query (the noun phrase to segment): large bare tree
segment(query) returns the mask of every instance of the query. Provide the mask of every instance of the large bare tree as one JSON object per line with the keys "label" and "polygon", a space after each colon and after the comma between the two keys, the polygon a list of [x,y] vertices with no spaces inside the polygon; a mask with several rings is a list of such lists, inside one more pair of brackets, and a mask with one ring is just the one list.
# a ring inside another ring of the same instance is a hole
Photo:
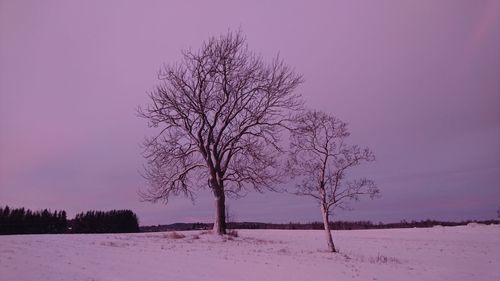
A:
{"label": "large bare tree", "polygon": [[358,200],[360,196],[366,195],[372,198],[378,196],[379,190],[372,180],[364,178],[352,180],[347,180],[347,170],[364,162],[374,161],[375,157],[370,149],[346,144],[345,140],[349,135],[347,124],[335,117],[321,111],[307,110],[295,116],[290,127],[291,136],[288,167],[293,176],[300,179],[293,194],[309,196],[315,199],[320,205],[328,247],[331,252],[337,252],[331,235],[330,222],[330,217],[335,208],[345,209],[349,207],[350,199]]}
{"label": "large bare tree", "polygon": [[265,63],[261,57],[249,51],[245,39],[240,32],[229,32],[223,36],[209,38],[198,51],[187,50],[183,52],[182,60],[176,64],[165,66],[159,73],[160,84],[149,94],[150,102],[147,106],[139,108],[139,114],[148,120],[149,126],[161,128],[157,136],[146,138],[144,154],[146,161],[144,175],[148,183],[148,189],[142,192],[142,198],[153,202],[162,201],[166,203],[171,195],[184,195],[192,198],[195,191],[201,188],[210,188],[215,200],[215,211],[214,231],[219,234],[226,233],[225,200],[227,195],[240,196],[243,190],[248,188],[260,191],[273,187],[279,180],[281,169],[277,160],[277,154],[280,150],[278,145],[282,120],[293,110],[301,105],[300,96],[293,91],[302,81],[301,76],[297,74],[278,57],[269,63]]}

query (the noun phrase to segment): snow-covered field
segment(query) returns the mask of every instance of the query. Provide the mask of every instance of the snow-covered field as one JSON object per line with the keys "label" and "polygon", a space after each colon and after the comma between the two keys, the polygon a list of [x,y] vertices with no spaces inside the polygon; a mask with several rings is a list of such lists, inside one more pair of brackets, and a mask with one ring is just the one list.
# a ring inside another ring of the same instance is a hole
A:
{"label": "snow-covered field", "polygon": [[354,231],[333,231],[334,239],[342,254],[333,254],[325,252],[326,245],[323,231],[251,230],[239,230],[239,237],[223,238],[200,232],[178,232],[183,238],[167,233],[65,235],[30,235],[0,236],[0,280],[35,280],[39,281],[74,280],[227,280],[371,280],[493,280],[500,280],[500,225],[477,226],[441,227],[421,229],[364,230]]}

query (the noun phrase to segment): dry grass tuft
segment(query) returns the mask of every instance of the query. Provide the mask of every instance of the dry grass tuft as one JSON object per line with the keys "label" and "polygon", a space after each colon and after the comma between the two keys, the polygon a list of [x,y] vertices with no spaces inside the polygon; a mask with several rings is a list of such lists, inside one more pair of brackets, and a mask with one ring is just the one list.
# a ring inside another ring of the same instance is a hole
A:
{"label": "dry grass tuft", "polygon": [[203,230],[205,231],[201,231],[199,234],[199,235],[203,235],[212,234],[212,230]]}
{"label": "dry grass tuft", "polygon": [[182,239],[186,237],[184,234],[178,233],[174,231],[175,232],[170,232],[165,234],[164,236],[165,238],[174,239]]}
{"label": "dry grass tuft", "polygon": [[383,255],[379,254],[375,257],[370,257],[369,260],[370,263],[382,264],[391,263],[401,264],[401,261],[394,257],[390,257]]}
{"label": "dry grass tuft", "polygon": [[228,230],[226,234],[227,235],[233,237],[239,237],[239,235],[237,231],[235,230]]}

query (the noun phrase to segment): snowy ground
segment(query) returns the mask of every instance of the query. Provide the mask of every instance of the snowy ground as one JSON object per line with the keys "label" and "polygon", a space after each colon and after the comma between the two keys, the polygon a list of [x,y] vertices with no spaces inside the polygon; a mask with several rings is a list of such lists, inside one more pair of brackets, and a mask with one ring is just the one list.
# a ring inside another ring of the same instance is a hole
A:
{"label": "snowy ground", "polygon": [[500,226],[479,226],[439,227],[424,229],[362,230],[358,231],[334,231],[332,235],[342,254],[331,254],[324,251],[326,245],[323,231],[249,230],[240,230],[238,238],[223,238],[198,232],[177,232],[185,238],[175,237],[170,233],[74,235],[48,235],[0,236],[0,281],[35,280],[41,281],[72,280],[228,280],[391,280],[500,280]]}

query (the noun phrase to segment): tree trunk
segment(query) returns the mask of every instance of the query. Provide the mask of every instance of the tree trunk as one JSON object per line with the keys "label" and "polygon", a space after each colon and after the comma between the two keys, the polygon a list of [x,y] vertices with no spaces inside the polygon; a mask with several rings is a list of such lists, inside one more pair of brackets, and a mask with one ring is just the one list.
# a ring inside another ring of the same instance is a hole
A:
{"label": "tree trunk", "polygon": [[213,231],[219,235],[227,234],[226,233],[226,224],[225,203],[225,195],[223,191],[214,190],[215,200],[215,220],[214,224]]}
{"label": "tree trunk", "polygon": [[325,207],[322,206],[321,209],[323,217],[324,228],[327,241],[329,250],[331,252],[337,252],[334,245],[331,233],[331,231],[329,223],[329,216],[328,212]]}

